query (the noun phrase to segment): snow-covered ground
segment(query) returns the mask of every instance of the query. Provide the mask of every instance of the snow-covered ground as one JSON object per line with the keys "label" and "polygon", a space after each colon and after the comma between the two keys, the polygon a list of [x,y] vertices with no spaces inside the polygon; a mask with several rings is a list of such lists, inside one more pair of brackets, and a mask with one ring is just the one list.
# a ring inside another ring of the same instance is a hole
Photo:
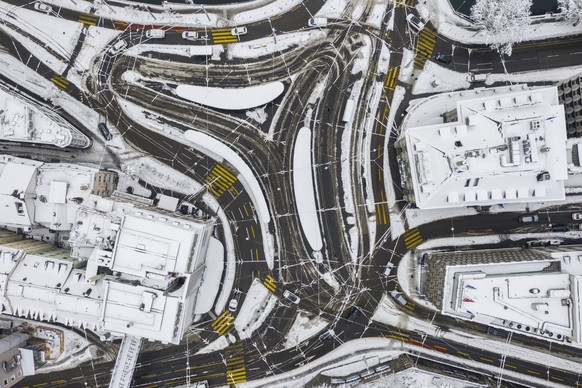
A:
{"label": "snow-covered ground", "polygon": [[[471,86],[467,78],[468,74],[450,70],[431,61],[427,61],[423,70],[419,75],[413,86],[412,94],[436,93],[452,91],[462,89],[466,89]],[[518,83],[541,82],[548,82],[564,80],[582,72],[582,66],[572,66],[567,67],[529,72],[513,73],[489,74],[485,83],[488,85],[499,82],[513,82]]]}
{"label": "snow-covered ground", "polygon": [[[449,209],[445,212],[438,209],[414,209],[410,208],[405,210],[405,216],[410,228],[412,228],[435,221],[445,219],[475,215],[478,212],[473,208],[463,207]],[[571,204],[579,204],[582,200],[582,196],[578,195],[567,196],[564,201],[550,202],[538,202],[520,203],[506,204],[502,206],[496,205],[490,207],[488,213],[517,212],[521,213],[534,211],[551,206]]]}
{"label": "snow-covered ground", "polygon": [[105,47],[121,33],[116,30],[93,26],[89,26],[88,31],[82,46],[76,58],[75,67],[78,70],[87,70],[91,68],[91,65],[96,56],[101,54],[105,51]]}
{"label": "snow-covered ground", "polygon": [[[390,168],[388,164],[388,158],[384,158],[383,163],[384,180],[388,206],[389,210],[390,225],[392,238],[394,239],[403,234],[405,230],[398,207],[396,205],[396,200]],[[394,124],[395,115],[404,98],[406,90],[401,86],[397,86],[394,92],[386,125],[386,133],[392,133]],[[388,143],[390,136],[385,136],[384,149],[388,149]]]}
{"label": "snow-covered ground", "polygon": [[200,350],[195,353],[196,355],[203,354],[211,353],[215,351],[221,350],[229,346],[229,343],[225,336],[220,336],[215,340],[211,342],[206,346],[200,349]]}
{"label": "snow-covered ground", "polygon": [[373,27],[377,29],[380,29],[384,14],[387,8],[386,2],[382,1],[381,2],[374,4],[371,9],[365,22],[366,25]]}
{"label": "snow-covered ground", "polygon": [[310,318],[306,313],[301,312],[297,316],[295,321],[286,336],[286,341],[284,345],[285,350],[296,346],[300,343],[306,340],[323,330],[329,323],[328,321],[318,316],[314,316]]}
{"label": "snow-covered ground", "polygon": [[311,145],[312,134],[309,128],[303,127],[298,132],[293,151],[293,188],[295,196],[295,203],[297,207],[300,223],[305,236],[312,250],[319,251],[322,249],[323,245],[322,235],[319,222],[316,201],[312,168]]}
{"label": "snow-covered ground", "polygon": [[404,371],[383,376],[368,383],[358,383],[357,388],[378,388],[382,387],[407,388],[465,388],[480,387],[485,388],[485,385],[478,384],[463,380],[455,379],[448,376],[440,375],[414,368],[409,368]]}
{"label": "snow-covered ground", "polygon": [[326,34],[325,30],[315,29],[304,31],[298,31],[281,34],[275,36],[257,39],[247,42],[231,45],[227,53],[229,59],[238,58],[242,59],[257,58],[265,55],[269,55],[281,52],[292,47],[305,47],[310,45],[325,38]]}
{"label": "snow-covered ground", "polygon": [[262,6],[258,7],[238,13],[231,18],[233,24],[240,25],[250,23],[261,20],[264,20],[270,17],[283,14],[293,9],[293,8],[302,6],[302,0],[276,0],[268,3]]}
{"label": "snow-covered ground", "polygon": [[255,278],[246,295],[243,303],[234,321],[234,325],[239,335],[240,339],[250,338],[253,332],[258,329],[275,306],[279,299],[270,292],[259,280]]}
{"label": "snow-covered ground", "polygon": [[284,86],[282,82],[276,81],[243,88],[227,88],[209,87],[194,85],[180,84],[175,88],[177,96],[199,104],[225,110],[244,110],[258,107],[266,104],[274,100],[284,92]]}
{"label": "snow-covered ground", "polygon": [[[416,5],[417,10],[424,15],[430,15],[430,22],[437,28],[439,33],[454,41],[470,44],[492,44],[503,41],[504,36],[488,36],[483,32],[474,30],[471,23],[455,14],[448,0],[428,0]],[[582,33],[582,24],[573,26],[571,22],[561,21],[557,21],[550,22],[545,21],[538,23],[532,23],[522,35],[528,40],[540,40],[549,38],[566,36],[578,34]]]}
{"label": "snow-covered ground", "polygon": [[[397,357],[401,354],[400,347],[396,342],[385,338],[368,338],[354,340],[347,342],[330,352],[314,361],[305,364],[301,357],[296,360],[298,367],[288,372],[278,374],[264,379],[249,381],[236,385],[240,388],[263,387],[274,387],[297,388],[303,387],[314,377],[321,372],[343,366],[347,369],[361,361],[366,360],[372,357],[379,362],[386,362]],[[354,367],[350,371],[357,372]]]}
{"label": "snow-covered ground", "polygon": [[[124,7],[104,1],[72,0],[43,0],[44,3],[50,4],[56,7],[62,7],[74,10],[83,13],[90,13],[93,5],[95,9],[94,15],[104,18],[116,20],[121,20],[128,23],[147,25],[196,26],[216,27],[218,20],[218,15],[212,12],[206,12],[204,8],[200,6],[179,4],[170,4],[163,6],[147,5],[152,10],[163,11],[161,12],[150,12],[134,5],[129,5]],[[194,11],[187,13],[179,13],[171,12],[171,9],[186,9]]]}
{"label": "snow-covered ground", "polygon": [[349,0],[327,0],[319,10],[314,16],[317,17],[322,17],[334,19],[340,19],[345,8]]}
{"label": "snow-covered ground", "polygon": [[414,61],[415,55],[413,51],[408,49],[403,49],[403,54],[399,73],[398,78],[400,82],[407,83],[411,82],[411,77],[413,73],[414,67]]}

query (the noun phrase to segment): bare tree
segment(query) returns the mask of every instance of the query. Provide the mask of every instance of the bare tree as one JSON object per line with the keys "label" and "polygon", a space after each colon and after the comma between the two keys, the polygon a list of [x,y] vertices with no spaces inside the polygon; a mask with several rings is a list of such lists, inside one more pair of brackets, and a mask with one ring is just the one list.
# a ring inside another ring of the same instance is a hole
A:
{"label": "bare tree", "polygon": [[574,27],[582,20],[582,0],[558,0],[558,6],[560,10],[564,15],[565,19],[573,22]]}
{"label": "bare tree", "polygon": [[475,4],[471,9],[471,17],[476,27],[484,31],[489,37],[492,47],[500,51],[502,54],[511,55],[513,44],[523,41],[528,27],[531,22],[530,13],[530,9],[532,5],[532,0],[477,0]]}

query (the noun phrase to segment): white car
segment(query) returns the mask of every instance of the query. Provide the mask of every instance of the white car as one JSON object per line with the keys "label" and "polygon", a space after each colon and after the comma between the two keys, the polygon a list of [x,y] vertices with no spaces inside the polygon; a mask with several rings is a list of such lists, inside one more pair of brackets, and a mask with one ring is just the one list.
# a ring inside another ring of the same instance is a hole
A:
{"label": "white car", "polygon": [[418,32],[422,30],[424,28],[425,24],[418,17],[413,14],[409,14],[406,18],[407,21],[410,26]]}
{"label": "white car", "polygon": [[41,12],[47,13],[47,14],[51,12],[52,11],[52,7],[46,4],[39,2],[34,4],[34,9]]}
{"label": "white car", "polygon": [[188,40],[194,40],[198,39],[199,35],[197,31],[184,31],[182,34],[182,38]]}
{"label": "white car", "polygon": [[283,296],[288,300],[295,304],[298,304],[300,300],[300,298],[296,295],[288,290],[286,290],[283,292]]}
{"label": "white car", "polygon": [[577,220],[575,221],[582,220],[582,213],[573,213],[572,216],[572,220]]}
{"label": "white car", "polygon": [[127,42],[124,40],[120,40],[111,47],[109,48],[108,52],[114,55],[117,54],[126,48],[127,48]]}
{"label": "white car", "polygon": [[237,310],[238,306],[238,300],[235,298],[234,298],[230,300],[229,305],[229,311],[234,312]]}
{"label": "white car", "polygon": [[247,27],[243,27],[245,26],[241,27],[236,27],[231,30],[231,34],[234,36],[238,36],[247,34]]}

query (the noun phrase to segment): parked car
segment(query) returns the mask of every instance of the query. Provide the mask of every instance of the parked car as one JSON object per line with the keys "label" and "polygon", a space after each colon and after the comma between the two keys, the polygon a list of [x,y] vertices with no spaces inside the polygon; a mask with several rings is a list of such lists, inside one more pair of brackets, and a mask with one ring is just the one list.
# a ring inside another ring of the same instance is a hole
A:
{"label": "parked car", "polygon": [[234,36],[238,36],[247,34],[247,27],[243,27],[245,26],[241,27],[236,27],[231,30],[231,34]]}
{"label": "parked car", "polygon": [[386,266],[384,273],[385,276],[389,276],[391,272],[395,266],[393,263],[389,262]]}
{"label": "parked car", "polygon": [[52,12],[52,7],[49,5],[39,2],[38,2],[34,4],[34,9],[41,12],[48,13]]}
{"label": "parked car", "polygon": [[468,76],[468,82],[473,83],[479,83],[484,82],[487,80],[488,74],[480,74],[470,73]]}
{"label": "parked car", "polygon": [[230,300],[229,305],[229,311],[234,312],[237,310],[240,298],[242,294],[243,293],[239,290],[235,290],[234,293],[233,298]]}
{"label": "parked car", "polygon": [[408,303],[407,302],[402,295],[402,293],[395,290],[394,290],[390,292],[391,297],[398,303],[403,306],[404,306]]}
{"label": "parked car", "polygon": [[283,293],[283,297],[295,304],[298,304],[300,300],[300,298],[296,295],[288,290],[285,290]]}
{"label": "parked car", "polygon": [[435,60],[436,60],[442,63],[448,64],[452,62],[453,58],[453,56],[451,55],[443,54],[439,52],[436,52],[438,53],[434,56]]}
{"label": "parked car", "polygon": [[127,43],[125,40],[121,40],[117,42],[113,45],[113,46],[109,48],[108,52],[114,55],[117,54],[126,48],[127,48]]}
{"label": "parked car", "polygon": [[409,14],[406,18],[407,21],[411,28],[419,32],[424,28],[425,24],[418,17],[413,14]]}
{"label": "parked car", "polygon": [[188,40],[194,40],[198,39],[199,35],[197,31],[184,31],[182,34],[182,38]]}
{"label": "parked car", "polygon": [[327,27],[327,22],[328,22],[327,18],[316,17],[314,18],[310,18],[308,21],[308,26],[313,27],[319,27],[323,28]]}
{"label": "parked car", "polygon": [[105,123],[99,123],[98,126],[98,128],[103,137],[108,141],[110,141],[112,138],[113,137],[107,127]]}
{"label": "parked car", "polygon": [[530,214],[528,215],[523,215],[518,218],[519,222],[526,223],[538,222],[539,220],[539,216],[534,214]]}
{"label": "parked car", "polygon": [[165,38],[165,31],[160,29],[148,29],[145,34],[146,38],[153,39],[161,39]]}
{"label": "parked car", "polygon": [[572,220],[577,220],[575,221],[582,220],[582,213],[572,213]]}
{"label": "parked car", "polygon": [[565,232],[569,231],[569,226],[565,224],[556,224],[558,225],[553,225],[551,226],[552,232]]}

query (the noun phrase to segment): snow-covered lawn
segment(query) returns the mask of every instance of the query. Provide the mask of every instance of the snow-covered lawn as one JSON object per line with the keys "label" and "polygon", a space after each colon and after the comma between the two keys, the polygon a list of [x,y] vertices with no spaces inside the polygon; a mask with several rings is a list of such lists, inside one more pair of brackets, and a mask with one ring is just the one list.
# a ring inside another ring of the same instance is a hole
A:
{"label": "snow-covered lawn", "polygon": [[295,201],[301,226],[305,236],[312,250],[319,251],[323,248],[323,241],[318,216],[315,193],[312,168],[311,141],[312,137],[311,130],[306,127],[302,127],[298,132],[293,151],[293,186],[295,197]]}
{"label": "snow-covered lawn", "polygon": [[411,77],[413,73],[414,67],[414,59],[415,55],[413,51],[408,49],[403,49],[403,54],[399,73],[398,78],[401,82],[405,83],[409,83],[411,81]]}
{"label": "snow-covered lawn", "polygon": [[265,83],[255,86],[251,86],[243,88],[227,88],[209,87],[194,85],[179,84],[176,88],[176,92],[177,96],[196,103],[220,109],[229,110],[244,110],[258,107],[266,104],[272,101],[282,94],[284,90],[284,86],[282,82],[278,81],[277,82]]}
{"label": "snow-covered lawn", "polygon": [[305,313],[302,312],[298,314],[296,319],[291,328],[286,336],[287,339],[284,345],[285,350],[296,346],[300,343],[306,340],[323,330],[329,323],[329,322],[319,316],[315,316],[311,318]]}
{"label": "snow-covered lawn", "polygon": [[274,307],[278,300],[259,280],[255,278],[245,296],[242,306],[236,316],[234,325],[241,339],[250,338],[253,332],[260,327],[263,322]]}
{"label": "snow-covered lawn", "polygon": [[[468,82],[467,78],[468,74],[453,71],[443,67],[431,61],[427,61],[423,70],[419,75],[413,86],[412,94],[437,93],[469,88],[471,84]],[[504,74],[499,76],[503,78]]]}
{"label": "snow-covered lawn", "polygon": [[365,23],[367,25],[375,28],[380,29],[384,14],[387,8],[386,2],[379,2],[381,3],[374,4],[372,8],[368,14],[368,17]]}

